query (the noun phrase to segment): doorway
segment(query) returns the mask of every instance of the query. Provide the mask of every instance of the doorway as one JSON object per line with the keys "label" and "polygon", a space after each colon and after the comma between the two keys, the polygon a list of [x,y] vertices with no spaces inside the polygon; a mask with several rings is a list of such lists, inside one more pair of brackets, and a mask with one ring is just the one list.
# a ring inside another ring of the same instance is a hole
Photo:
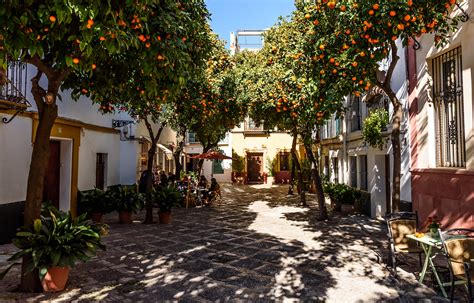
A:
{"label": "doorway", "polygon": [[263,171],[263,153],[248,153],[247,156],[247,162],[248,182],[251,183],[263,183],[263,177],[262,179]]}
{"label": "doorway", "polygon": [[56,140],[50,140],[50,155],[44,180],[43,197],[43,203],[48,201],[52,203],[52,205],[59,209],[60,191],[60,172],[61,146],[61,142]]}

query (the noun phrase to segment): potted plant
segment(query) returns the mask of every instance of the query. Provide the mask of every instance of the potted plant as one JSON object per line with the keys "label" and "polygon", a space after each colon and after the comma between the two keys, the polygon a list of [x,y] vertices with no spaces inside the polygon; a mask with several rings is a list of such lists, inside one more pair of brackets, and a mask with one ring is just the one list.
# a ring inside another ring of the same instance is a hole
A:
{"label": "potted plant", "polygon": [[179,206],[181,201],[182,197],[178,190],[173,186],[169,186],[167,187],[163,187],[159,189],[153,191],[153,198],[155,203],[159,209],[158,213],[159,219],[160,224],[171,224],[171,209],[176,206]]}
{"label": "potted plant", "polygon": [[66,214],[57,210],[52,205],[43,209],[40,219],[35,220],[33,226],[21,228],[12,243],[21,250],[8,259],[11,261],[17,260],[26,255],[30,256],[30,262],[27,266],[27,272],[38,270],[39,275],[44,291],[50,292],[54,292],[63,290],[67,282],[70,268],[74,266],[77,261],[86,261],[96,254],[97,249],[105,250],[105,246],[101,242],[101,232],[103,227],[100,225],[89,225],[85,214],[75,218],[73,218],[70,212]]}
{"label": "potted plant", "polygon": [[438,231],[441,226],[441,225],[436,216],[432,217],[431,216],[427,218],[428,231],[429,230],[431,237],[435,238],[439,238],[439,233]]}
{"label": "potted plant", "polygon": [[80,195],[78,201],[78,205],[82,213],[86,212],[90,217],[94,223],[101,223],[103,215],[110,212],[110,203],[105,191],[96,188],[89,191],[84,191],[80,192]]}
{"label": "potted plant", "polygon": [[136,186],[117,186],[112,188],[107,191],[109,200],[113,204],[115,209],[119,212],[119,223],[124,224],[132,224],[132,213],[142,209],[144,205],[144,200],[143,195],[137,192]]}

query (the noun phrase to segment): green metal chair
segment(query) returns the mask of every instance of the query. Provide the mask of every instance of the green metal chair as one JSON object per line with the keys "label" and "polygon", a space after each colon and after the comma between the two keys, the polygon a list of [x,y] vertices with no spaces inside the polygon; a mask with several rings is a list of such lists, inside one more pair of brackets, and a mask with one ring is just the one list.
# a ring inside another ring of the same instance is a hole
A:
{"label": "green metal chair", "polygon": [[470,302],[474,301],[472,286],[474,283],[474,229],[469,229],[458,228],[454,229],[450,229],[445,231],[439,231],[444,251],[448,261],[450,272],[451,288],[450,299],[452,303],[454,299],[454,289],[456,285],[465,285]]}
{"label": "green metal chair", "polygon": [[395,275],[397,275],[397,257],[401,254],[418,254],[419,258],[420,268],[422,265],[422,256],[423,252],[422,248],[418,246],[416,242],[406,237],[408,235],[417,233],[418,221],[418,217],[416,212],[399,212],[397,213],[391,213],[386,216],[390,246],[390,254]]}

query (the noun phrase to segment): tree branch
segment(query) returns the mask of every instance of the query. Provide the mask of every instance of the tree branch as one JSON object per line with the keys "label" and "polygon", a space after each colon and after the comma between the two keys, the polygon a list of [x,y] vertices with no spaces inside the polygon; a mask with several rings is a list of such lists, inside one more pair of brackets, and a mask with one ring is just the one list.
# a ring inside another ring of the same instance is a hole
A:
{"label": "tree branch", "polygon": [[385,90],[391,90],[390,83],[396,66],[399,60],[399,56],[397,54],[398,48],[396,45],[395,41],[391,41],[390,43],[391,49],[391,60],[386,76],[384,80],[383,85],[381,88]]}
{"label": "tree branch", "polygon": [[37,54],[33,57],[29,56],[31,55],[26,55],[24,59],[25,62],[31,64],[35,66],[43,73],[49,78],[47,79],[53,78],[57,76],[55,71],[50,67],[45,64],[40,58]]}
{"label": "tree branch", "polygon": [[152,143],[155,143],[154,140],[155,137],[154,134],[152,127],[149,121],[148,120],[148,116],[145,116],[145,118],[143,118],[144,121],[150,136],[150,141],[151,139]]}

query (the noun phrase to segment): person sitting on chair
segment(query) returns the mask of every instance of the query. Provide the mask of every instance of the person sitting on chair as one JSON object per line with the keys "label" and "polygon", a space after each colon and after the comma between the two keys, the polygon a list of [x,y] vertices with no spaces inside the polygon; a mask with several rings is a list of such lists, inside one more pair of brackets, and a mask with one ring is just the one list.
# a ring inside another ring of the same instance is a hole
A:
{"label": "person sitting on chair", "polygon": [[220,186],[217,182],[215,178],[211,178],[211,185],[210,185],[208,202],[209,204],[218,196],[220,196]]}

